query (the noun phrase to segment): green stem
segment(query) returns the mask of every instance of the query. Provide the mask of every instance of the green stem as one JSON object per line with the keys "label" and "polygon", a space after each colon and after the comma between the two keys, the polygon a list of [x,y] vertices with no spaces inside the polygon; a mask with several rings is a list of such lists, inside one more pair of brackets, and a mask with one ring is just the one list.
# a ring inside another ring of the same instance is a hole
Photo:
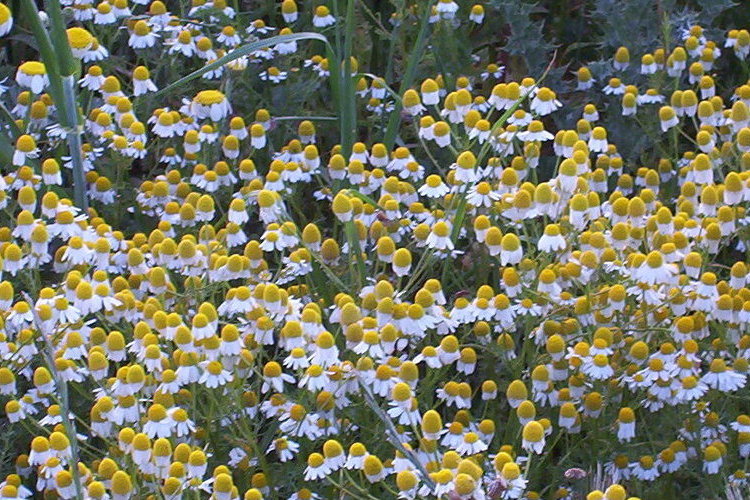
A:
{"label": "green stem", "polygon": [[351,153],[356,133],[356,99],[354,83],[352,76],[352,68],[351,64],[355,22],[354,18],[355,12],[355,0],[347,0],[344,40],[342,57],[343,68],[341,64],[336,70],[342,72],[342,87],[343,95],[341,123],[341,139],[342,153],[346,159]]}
{"label": "green stem", "polygon": [[[63,380],[56,368],[55,361],[55,349],[49,337],[41,326],[41,320],[36,309],[33,309],[34,322],[41,336],[44,340],[46,349],[43,356],[55,383],[55,387],[57,394],[53,396],[57,401],[60,407],[60,414],[66,435],[70,443],[71,459],[70,469],[76,493],[75,498],[78,500],[83,500],[83,492],[81,479],[78,468],[79,460],[78,441],[75,423],[70,417],[71,411],[70,411],[67,382]],[[35,304],[28,293],[23,292],[24,299],[30,304]]]}
{"label": "green stem", "polygon": [[88,200],[86,192],[86,182],[84,172],[83,155],[81,137],[82,130],[78,122],[78,110],[75,92],[75,77],[72,75],[62,77],[64,97],[66,102],[65,108],[68,113],[66,120],[67,130],[66,137],[73,168],[73,177],[74,197],[77,206],[85,211],[88,209]]}

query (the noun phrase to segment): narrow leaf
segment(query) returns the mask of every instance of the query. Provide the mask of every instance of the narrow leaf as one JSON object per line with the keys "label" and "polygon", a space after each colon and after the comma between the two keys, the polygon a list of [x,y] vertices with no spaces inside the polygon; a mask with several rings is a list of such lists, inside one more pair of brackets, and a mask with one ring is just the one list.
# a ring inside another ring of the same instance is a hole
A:
{"label": "narrow leaf", "polygon": [[50,38],[54,43],[53,47],[57,56],[59,69],[62,76],[68,76],[77,73],[79,66],[72,53],[68,39],[62,12],[62,8],[59,0],[46,0],[47,11],[50,22]]}
{"label": "narrow leaf", "polygon": [[8,138],[5,134],[0,134],[0,162],[7,165],[11,164],[14,151],[14,147],[11,143]]}
{"label": "narrow leaf", "polygon": [[348,0],[347,4],[346,19],[345,24],[346,28],[342,58],[343,58],[342,64],[338,65],[337,71],[342,72],[342,89],[343,93],[341,127],[341,138],[342,152],[345,158],[349,158],[356,133],[356,100],[354,84],[351,68],[351,61],[355,22],[354,18],[355,8],[355,0]]}
{"label": "narrow leaf", "polygon": [[[418,62],[422,59],[422,54],[426,44],[427,34],[429,26],[429,20],[436,0],[431,0],[424,4],[424,11],[420,23],[420,29],[415,43],[408,60],[407,65],[399,90],[399,94],[403,95],[406,90],[411,86],[415,77]],[[395,108],[390,115],[385,134],[384,143],[389,150],[393,148],[396,138],[401,119],[402,102],[400,100],[395,103]]]}
{"label": "narrow leaf", "polygon": [[[66,104],[63,95],[63,91],[61,77],[57,57],[48,33],[42,24],[35,1],[22,1],[21,6],[26,17],[39,49],[40,57],[45,66],[49,82],[48,92],[52,97],[53,101],[60,111],[61,116],[67,117],[65,110]],[[66,126],[70,126],[70,124],[62,123]]]}
{"label": "narrow leaf", "polygon": [[183,85],[188,82],[200,77],[204,74],[251,53],[258,50],[274,46],[281,43],[287,43],[299,40],[303,40],[312,39],[321,41],[328,45],[328,41],[325,36],[317,33],[309,32],[276,36],[260,40],[246,44],[234,50],[222,57],[183,77],[157,92],[153,96],[159,96],[169,92]]}

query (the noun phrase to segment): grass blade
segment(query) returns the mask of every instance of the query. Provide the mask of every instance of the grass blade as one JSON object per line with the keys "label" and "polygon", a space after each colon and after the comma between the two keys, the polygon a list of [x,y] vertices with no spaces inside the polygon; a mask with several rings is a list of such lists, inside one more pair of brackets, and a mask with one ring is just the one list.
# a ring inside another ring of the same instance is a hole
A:
{"label": "grass blade", "polygon": [[333,48],[330,44],[327,44],[326,49],[326,57],[329,63],[329,72],[330,70],[329,80],[331,88],[331,97],[333,101],[334,108],[337,112],[337,119],[339,123],[340,134],[343,129],[342,122],[342,101],[340,92],[341,88],[341,72],[332,67],[338,65],[338,58]]}
{"label": "grass blade", "polygon": [[58,109],[58,118],[66,133],[66,137],[73,166],[73,184],[75,204],[86,211],[88,207],[81,146],[81,129],[79,121],[79,111],[76,96],[76,75],[80,66],[73,56],[69,44],[59,0],[47,0],[45,4],[50,21],[51,33],[43,26],[35,2],[27,1],[21,2],[22,7],[39,48],[40,57],[45,66],[49,82],[49,92]]}
{"label": "grass blade", "polygon": [[66,121],[68,122],[66,137],[72,164],[73,176],[74,197],[77,206],[86,211],[88,207],[88,198],[86,192],[86,182],[85,178],[81,135],[82,129],[79,123],[79,114],[76,97],[76,79],[75,75],[69,75],[61,78],[66,105],[66,109],[69,114]]}
{"label": "grass blade", "polygon": [[358,382],[361,389],[361,393],[367,406],[371,409],[380,421],[384,424],[386,429],[385,438],[391,445],[402,453],[415,467],[420,472],[422,479],[429,488],[434,491],[436,485],[428,471],[422,464],[417,454],[412,450],[405,447],[400,441],[398,432],[387,413],[379,406],[367,384],[358,378]]}
{"label": "grass blade", "polygon": [[[76,429],[75,420],[70,417],[72,413],[69,402],[68,383],[60,376],[55,363],[55,349],[50,339],[50,335],[46,332],[42,321],[36,308],[32,308],[34,326],[44,340],[46,349],[41,354],[55,383],[56,393],[52,396],[60,408],[60,416],[70,447],[70,462],[69,467],[73,481],[76,500],[84,500],[83,487],[79,470],[80,458],[78,448],[78,434]],[[23,298],[30,305],[36,303],[27,292],[21,291]]]}
{"label": "grass blade", "polygon": [[72,164],[74,196],[76,205],[83,210],[87,210],[88,206],[81,137],[82,131],[80,124],[80,113],[76,94],[77,76],[80,69],[80,65],[73,55],[69,44],[61,7],[59,0],[46,0],[47,12],[50,19],[50,38],[53,42],[53,46],[60,74],[58,76],[62,90],[64,106],[60,120],[66,130],[66,139]]}
{"label": "grass blade", "polygon": [[14,147],[9,140],[8,136],[4,134],[0,134],[0,162],[9,166],[12,162],[12,158],[14,153]]}
{"label": "grass blade", "polygon": [[62,84],[60,78],[60,71],[56,55],[51,40],[47,31],[42,24],[39,12],[34,1],[22,1],[21,7],[28,22],[31,31],[38,46],[41,59],[45,66],[49,81],[49,86],[48,91],[54,101],[60,110],[61,114],[66,114],[64,109],[65,103],[63,96]]}
{"label": "grass blade", "polygon": [[154,97],[158,97],[174,90],[174,89],[224,65],[251,53],[258,50],[274,46],[281,43],[287,43],[299,40],[306,40],[310,39],[322,41],[327,45],[329,45],[327,38],[319,33],[307,32],[293,34],[276,36],[260,40],[246,44],[234,50],[222,57],[187,75],[174,82],[153,94]]}
{"label": "grass blade", "polygon": [[364,194],[357,190],[352,188],[350,188],[346,191],[353,196],[381,210],[385,210],[378,202],[369,196]]}
{"label": "grass blade", "polygon": [[344,44],[342,56],[343,64],[339,64],[337,70],[342,73],[342,84],[343,98],[341,102],[341,138],[342,152],[345,158],[348,158],[351,152],[356,132],[356,104],[354,83],[352,73],[351,61],[355,22],[354,18],[355,8],[354,10],[355,0],[347,0],[347,7],[345,24],[346,28],[344,39]]}
{"label": "grass blade", "polygon": [[[425,9],[422,15],[419,32],[409,57],[406,69],[399,88],[399,95],[403,96],[404,93],[413,83],[416,73],[417,66],[422,57],[423,52],[426,45],[427,34],[429,26],[429,19],[436,0],[431,0],[425,3]],[[385,133],[384,142],[385,146],[390,150],[393,148],[401,120],[401,113],[403,106],[401,100],[396,100],[395,109],[391,112]]]}
{"label": "grass blade", "polygon": [[79,64],[73,55],[68,40],[62,13],[62,8],[59,0],[46,0],[47,12],[50,22],[50,38],[53,43],[53,47],[57,57],[59,71],[62,76],[68,76],[77,73],[79,69]]}

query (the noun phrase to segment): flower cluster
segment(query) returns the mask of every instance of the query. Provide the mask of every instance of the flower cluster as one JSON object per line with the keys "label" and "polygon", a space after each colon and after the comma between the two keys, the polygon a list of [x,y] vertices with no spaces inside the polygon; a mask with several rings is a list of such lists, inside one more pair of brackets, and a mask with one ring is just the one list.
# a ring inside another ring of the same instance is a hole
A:
{"label": "flower cluster", "polygon": [[[750,215],[750,83],[723,88],[733,75],[714,72],[722,58],[738,68],[750,53],[748,30],[733,30],[714,41],[694,25],[669,50],[658,48],[635,64],[625,46],[615,53],[605,75],[581,66],[569,81],[508,77],[495,61],[481,61],[461,77],[433,74],[399,96],[390,83],[350,62],[352,75],[337,73],[339,65],[288,34],[305,27],[332,36],[344,21],[331,2],[304,14],[294,0],[278,1],[267,19],[247,20],[224,0],[183,2],[104,0],[98,4],[69,1],[68,43],[83,69],[76,87],[81,107],[86,208],[70,201],[75,163],[59,106],[48,94],[55,76],[40,59],[21,62],[1,97],[9,110],[2,134],[12,138],[1,178],[0,400],[18,459],[0,484],[0,499],[30,498],[36,494],[89,499],[181,498],[305,500],[315,498],[586,499],[667,498],[678,480],[702,493],[745,488],[750,439],[747,377],[750,373]],[[356,111],[379,132],[340,143],[329,117],[273,115],[273,96],[290,95],[309,85],[325,99],[335,75],[351,84]],[[486,23],[484,7],[421,1],[391,19],[393,25],[418,24],[422,9],[429,25],[470,26]],[[638,159],[630,157],[605,119],[634,124],[652,143]],[[194,90],[155,95],[175,74],[210,65]],[[13,12],[0,3],[0,36],[15,32]],[[390,146],[384,124],[392,117],[400,124],[398,145]],[[567,129],[554,119],[563,109],[577,114]],[[289,94],[260,94],[289,86]],[[121,66],[123,53],[138,63]]]}

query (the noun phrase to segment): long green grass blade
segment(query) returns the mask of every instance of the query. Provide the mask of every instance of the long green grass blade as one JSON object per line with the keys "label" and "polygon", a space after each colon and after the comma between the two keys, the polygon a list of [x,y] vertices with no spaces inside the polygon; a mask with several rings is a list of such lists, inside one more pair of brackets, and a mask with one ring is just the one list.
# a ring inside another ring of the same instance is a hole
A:
{"label": "long green grass blade", "polygon": [[174,82],[152,95],[156,97],[167,93],[199,77],[224,65],[258,50],[274,46],[281,43],[287,43],[300,40],[308,40],[310,39],[322,41],[327,45],[330,45],[326,37],[318,33],[307,32],[293,34],[276,36],[260,40],[246,44],[234,50],[222,57],[187,75]]}
{"label": "long green grass blade", "polygon": [[59,0],[46,0],[46,7],[50,22],[50,38],[53,43],[53,47],[56,54],[60,73],[64,77],[78,73],[79,65],[72,53],[68,40],[62,13],[62,8]]}
{"label": "long green grass blade", "polygon": [[369,196],[364,194],[357,190],[352,188],[350,188],[346,191],[353,196],[381,210],[385,209],[375,200]]}
{"label": "long green grass blade", "polygon": [[[60,417],[66,434],[69,438],[70,444],[70,458],[72,463],[70,469],[73,480],[74,488],[74,494],[73,498],[77,500],[83,500],[84,496],[80,473],[78,466],[80,457],[75,420],[71,416],[70,404],[67,381],[62,379],[57,369],[55,362],[55,349],[48,335],[42,335],[46,347],[41,356],[54,379],[56,388],[53,398],[60,407]],[[38,331],[43,331],[42,321],[38,312],[34,309],[33,318],[34,324]],[[23,298],[30,304],[33,303],[33,299],[26,291],[22,291]]]}
{"label": "long green grass blade", "polygon": [[38,46],[41,59],[45,66],[50,84],[49,85],[48,91],[56,105],[62,114],[65,115],[65,105],[63,94],[62,83],[60,79],[60,71],[55,51],[48,33],[42,24],[39,13],[35,1],[21,1],[21,7]]}
{"label": "long green grass blade", "polygon": [[47,0],[45,3],[50,22],[51,34],[42,24],[35,2],[25,1],[21,3],[39,48],[40,56],[45,66],[49,82],[49,91],[58,109],[58,118],[66,133],[66,137],[73,166],[73,186],[76,205],[84,210],[88,209],[88,204],[83,166],[81,131],[76,93],[76,78],[79,66],[72,54],[68,41],[60,0]]}
{"label": "long green grass blade", "polygon": [[343,96],[341,114],[341,143],[343,156],[348,158],[351,152],[356,132],[356,103],[354,83],[352,76],[352,70],[351,61],[355,22],[354,17],[356,0],[348,0],[346,14],[344,44],[342,56],[343,61],[343,65],[338,65],[337,71],[342,72],[342,86]]}
{"label": "long green grass blade", "polygon": [[50,21],[50,36],[56,56],[60,73],[59,78],[63,93],[64,107],[60,119],[66,130],[66,139],[72,164],[74,196],[76,205],[84,210],[88,208],[81,135],[80,114],[76,93],[76,82],[80,66],[78,62],[73,55],[68,40],[62,12],[62,7],[59,0],[46,0],[47,11]]}
{"label": "long green grass blade", "polygon": [[0,134],[0,162],[9,166],[12,162],[12,158],[14,153],[14,147],[11,143],[8,138],[5,134]]}
{"label": "long green grass blade", "polygon": [[[408,59],[407,66],[400,84],[399,91],[399,95],[403,96],[404,92],[412,86],[415,77],[418,64],[421,59],[426,44],[429,25],[429,19],[436,0],[431,0],[424,4],[424,9],[420,22],[420,27],[418,35]],[[398,100],[395,105],[395,109],[391,112],[387,126],[384,139],[384,143],[389,150],[393,148],[401,121],[402,102]]]}
{"label": "long green grass blade", "polygon": [[74,196],[77,206],[85,210],[88,208],[88,200],[86,192],[86,187],[81,136],[82,128],[79,123],[79,112],[76,97],[76,79],[74,75],[69,75],[62,78],[62,83],[66,105],[66,110],[69,114],[66,120],[68,123],[66,139],[68,145],[72,163],[73,177]]}
{"label": "long green grass blade", "polygon": [[333,48],[330,44],[327,44],[326,49],[326,57],[329,63],[329,69],[330,73],[329,80],[331,88],[331,95],[333,102],[333,106],[336,111],[340,134],[343,129],[342,119],[343,113],[342,107],[341,84],[341,72],[334,67],[339,65],[339,60]]}

